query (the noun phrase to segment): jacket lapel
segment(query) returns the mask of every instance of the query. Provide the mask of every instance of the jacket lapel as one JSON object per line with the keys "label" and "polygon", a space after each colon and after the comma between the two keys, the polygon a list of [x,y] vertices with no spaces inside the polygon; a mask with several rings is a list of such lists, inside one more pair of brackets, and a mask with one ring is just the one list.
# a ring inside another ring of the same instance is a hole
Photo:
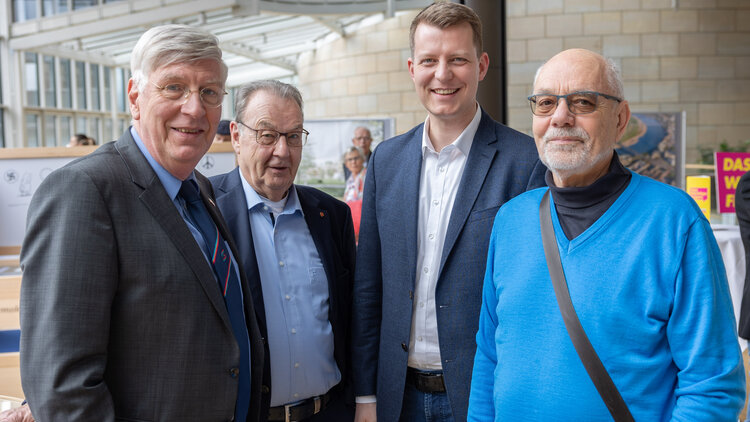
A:
{"label": "jacket lapel", "polygon": [[482,116],[469,153],[451,214],[441,258],[440,271],[441,271],[450,253],[472,210],[497,151],[494,145],[497,141],[493,120],[482,110]]}
{"label": "jacket lapel", "polygon": [[406,264],[413,269],[411,280],[413,284],[416,280],[418,221],[422,151],[422,141],[424,125],[421,125],[414,133],[413,138],[407,143],[403,152],[404,159],[399,163],[409,163],[403,166],[403,174],[400,194],[396,198],[392,198],[394,206],[402,208],[403,218],[399,220],[400,228],[393,233],[404,236],[404,240],[406,244]]}
{"label": "jacket lapel", "polygon": [[252,233],[248,217],[247,202],[240,177],[239,169],[237,166],[233,171],[221,178],[219,182],[215,184],[217,203],[226,222],[230,232],[235,234],[234,239],[238,251],[236,257],[240,262],[246,277],[259,323],[265,332],[265,310],[262,298],[262,289],[257,261],[255,254]]}
{"label": "jacket lapel", "polygon": [[187,265],[193,272],[208,298],[227,326],[231,326],[228,314],[216,281],[215,277],[202,252],[173,203],[169,198],[164,188],[156,174],[150,166],[128,131],[116,142],[115,147],[128,167],[133,182],[143,190],[139,198],[144,205],[150,212],[185,260]]}

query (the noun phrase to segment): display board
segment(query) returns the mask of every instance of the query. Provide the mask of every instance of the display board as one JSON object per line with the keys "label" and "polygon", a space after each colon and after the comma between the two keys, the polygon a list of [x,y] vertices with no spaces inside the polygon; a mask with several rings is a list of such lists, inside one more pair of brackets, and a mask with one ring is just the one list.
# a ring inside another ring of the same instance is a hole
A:
{"label": "display board", "polygon": [[623,165],[639,174],[647,176],[662,182],[684,189],[685,177],[685,112],[633,112],[625,132],[622,137],[615,146],[617,152]]}
{"label": "display board", "polygon": [[[0,149],[0,255],[13,255],[19,253],[25,231],[27,211],[33,194],[44,179],[53,171],[80,157],[95,151],[97,146],[76,147],[18,148]],[[235,155],[230,143],[212,144],[208,153],[202,158],[197,167],[202,174],[209,176],[227,172],[233,169],[236,164]]]}
{"label": "display board", "polygon": [[345,182],[343,175],[343,154],[352,144],[355,129],[360,126],[368,128],[371,132],[372,142],[370,147],[373,151],[378,144],[384,140],[394,136],[395,122],[394,118],[366,118],[339,119],[306,119],[303,125],[310,133],[307,143],[302,152],[302,158],[295,183],[319,187],[334,186],[339,186],[343,189]]}

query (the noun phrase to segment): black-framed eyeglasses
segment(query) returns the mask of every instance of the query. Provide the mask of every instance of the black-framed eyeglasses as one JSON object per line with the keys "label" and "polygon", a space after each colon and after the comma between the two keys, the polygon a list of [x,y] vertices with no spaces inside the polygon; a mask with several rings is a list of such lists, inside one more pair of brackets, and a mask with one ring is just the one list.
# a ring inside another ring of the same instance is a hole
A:
{"label": "black-framed eyeglasses", "polygon": [[257,132],[255,141],[264,146],[275,146],[282,135],[286,138],[287,146],[295,148],[305,146],[309,132],[304,129],[284,133],[271,129],[257,129],[249,126],[240,121],[235,121],[250,130]]}
{"label": "black-framed eyeglasses", "polygon": [[190,90],[190,88],[186,85],[178,83],[172,83],[160,86],[153,82],[150,83],[159,90],[159,92],[164,98],[175,101],[179,100],[181,97],[184,101],[180,104],[185,104],[188,100],[191,93],[194,92],[198,92],[201,100],[206,106],[214,108],[219,107],[222,103],[224,96],[228,93],[219,86],[213,86],[205,87],[197,91]]}
{"label": "black-framed eyeglasses", "polygon": [[561,98],[564,98],[568,108],[571,113],[576,115],[593,113],[599,105],[599,97],[619,102],[623,102],[623,99],[610,95],[593,91],[577,91],[565,95],[543,94],[537,94],[527,97],[530,103],[532,113],[537,116],[548,116],[554,113]]}

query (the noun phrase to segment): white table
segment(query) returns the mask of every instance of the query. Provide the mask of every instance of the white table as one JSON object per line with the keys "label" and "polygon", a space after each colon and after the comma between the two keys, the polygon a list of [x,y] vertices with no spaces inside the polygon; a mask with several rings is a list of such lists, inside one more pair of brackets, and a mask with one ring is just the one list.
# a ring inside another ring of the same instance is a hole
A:
{"label": "white table", "polygon": [[[726,271],[736,320],[739,321],[740,309],[742,299],[746,269],[744,248],[740,237],[739,226],[719,224],[711,224],[713,232],[721,251]],[[740,344],[743,351],[747,348],[747,341],[740,339]]]}

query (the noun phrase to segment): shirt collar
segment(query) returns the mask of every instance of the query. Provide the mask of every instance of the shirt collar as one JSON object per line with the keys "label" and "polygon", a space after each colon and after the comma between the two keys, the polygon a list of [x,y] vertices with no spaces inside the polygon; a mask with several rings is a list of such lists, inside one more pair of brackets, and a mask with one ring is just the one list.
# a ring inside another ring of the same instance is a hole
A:
{"label": "shirt collar", "polygon": [[[463,155],[468,156],[481,119],[481,107],[477,104],[476,111],[472,120],[457,138],[449,145],[446,148],[453,146],[459,150]],[[437,153],[434,148],[428,134],[429,132],[429,114],[423,126],[422,147],[422,156],[428,151]]]}
{"label": "shirt collar", "polygon": [[[182,181],[171,174],[155,160],[146,147],[136,130],[132,125],[130,128],[130,132],[136,144],[158,177],[166,191],[170,199],[174,201],[182,185]],[[185,180],[190,179],[195,180],[194,172],[191,172],[190,176]]]}
{"label": "shirt collar", "polygon": [[[259,206],[263,206],[268,199],[257,193],[247,181],[241,171],[239,172],[242,185],[245,195],[247,203],[247,209],[251,210]],[[282,213],[280,214],[292,214],[298,210],[303,215],[304,215],[297,195],[295,186],[293,184],[288,192],[287,200]]]}

